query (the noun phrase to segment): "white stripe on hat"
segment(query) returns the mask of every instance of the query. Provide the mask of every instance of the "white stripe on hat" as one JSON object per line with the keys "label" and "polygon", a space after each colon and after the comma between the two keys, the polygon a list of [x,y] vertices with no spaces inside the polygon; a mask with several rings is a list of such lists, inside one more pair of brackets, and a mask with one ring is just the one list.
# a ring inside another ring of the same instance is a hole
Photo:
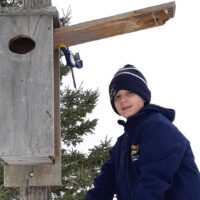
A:
{"label": "white stripe on hat", "polygon": [[[131,75],[140,79],[141,80],[147,85],[147,83],[144,79],[137,75],[129,72],[122,72],[118,73],[118,71],[115,76],[114,77],[114,78],[120,75],[127,74]],[[128,69],[127,67],[126,69]],[[131,69],[133,69],[132,67]],[[119,71],[121,71],[120,69]]]}
{"label": "white stripe on hat", "polygon": [[119,68],[118,73],[120,71],[124,71],[128,69],[129,71],[129,69],[132,70],[140,71],[135,67],[124,67],[120,69]]}

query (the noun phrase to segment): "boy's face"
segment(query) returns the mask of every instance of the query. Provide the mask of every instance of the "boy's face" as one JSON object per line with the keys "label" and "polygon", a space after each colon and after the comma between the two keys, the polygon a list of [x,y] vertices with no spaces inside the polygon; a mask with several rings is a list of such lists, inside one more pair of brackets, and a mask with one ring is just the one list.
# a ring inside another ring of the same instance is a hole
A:
{"label": "boy's face", "polygon": [[135,114],[141,110],[144,106],[144,100],[138,95],[134,93],[127,90],[119,90],[115,96],[114,99],[114,104],[117,111],[120,115],[126,118],[127,118]]}

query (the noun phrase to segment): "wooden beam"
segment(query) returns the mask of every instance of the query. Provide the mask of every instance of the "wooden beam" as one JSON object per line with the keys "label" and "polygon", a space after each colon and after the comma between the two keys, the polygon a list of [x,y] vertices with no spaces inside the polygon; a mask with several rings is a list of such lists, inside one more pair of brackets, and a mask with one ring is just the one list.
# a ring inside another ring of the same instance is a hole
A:
{"label": "wooden beam", "polygon": [[113,16],[95,20],[69,26],[54,29],[54,48],[57,49],[60,45],[65,44],[63,45],[71,46],[88,42],[118,35],[132,32],[144,29],[151,28],[162,25],[171,18],[174,17],[175,11],[175,1],[167,3],[134,11],[129,12]]}

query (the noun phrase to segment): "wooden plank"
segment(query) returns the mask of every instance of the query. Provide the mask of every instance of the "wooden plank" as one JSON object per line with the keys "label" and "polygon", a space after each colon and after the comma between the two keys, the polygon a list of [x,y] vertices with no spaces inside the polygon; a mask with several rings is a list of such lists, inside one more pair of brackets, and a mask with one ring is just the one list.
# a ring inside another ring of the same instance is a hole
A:
{"label": "wooden plank", "polygon": [[40,163],[45,164],[52,164],[54,161],[54,157],[45,157],[37,156],[39,157],[33,156],[30,158],[31,157],[24,156],[24,157],[20,155],[21,156],[7,156],[3,157],[2,155],[2,158],[3,160],[10,165],[31,165],[42,164]]}
{"label": "wooden plank", "polygon": [[168,20],[174,16],[175,10],[175,2],[171,2],[155,6],[146,8],[117,15],[105,18],[99,19],[78,24],[54,29],[54,49],[59,48],[59,45],[63,44],[69,46],[71,46],[88,42],[118,35],[131,32],[163,25]]}
{"label": "wooden plank", "polygon": [[[54,108],[53,67],[53,52],[52,48],[53,44],[52,39],[53,26],[50,28],[52,24],[52,18],[45,16],[20,16],[16,18],[15,17],[1,16],[0,21],[2,32],[0,36],[0,49],[4,50],[2,54],[0,54],[1,61],[0,68],[0,105],[1,109],[0,116],[0,132],[1,136],[0,145],[0,157],[5,158],[12,157],[12,164],[15,156],[16,160],[16,164],[20,164],[19,159],[17,158],[23,157],[30,161],[30,165],[34,161],[33,157],[42,158],[46,157],[52,163],[50,157],[54,157]],[[9,44],[11,39],[21,35],[25,35],[31,38],[35,41],[36,45],[35,49],[29,53],[25,54],[18,54],[14,53],[9,50]],[[4,161],[9,163],[9,159]],[[45,41],[43,35],[46,35]]]}
{"label": "wooden plank", "polygon": [[[55,93],[54,98],[54,110],[55,115],[54,119],[55,127],[54,125],[55,143],[55,153],[54,162],[53,164],[33,165],[9,165],[5,164],[4,167],[4,185],[5,187],[26,187],[30,186],[30,187],[53,186],[58,186],[62,184],[61,181],[61,155],[60,148],[61,150],[60,137],[60,114],[59,110],[60,104],[59,96],[60,78],[59,60],[60,56],[59,55],[59,50],[55,50],[54,53],[54,89]],[[38,189],[37,188],[33,189],[31,188],[27,188],[32,190],[33,191]],[[35,194],[36,196],[36,192],[32,194],[34,195]],[[22,192],[23,191],[25,190],[22,188]]]}

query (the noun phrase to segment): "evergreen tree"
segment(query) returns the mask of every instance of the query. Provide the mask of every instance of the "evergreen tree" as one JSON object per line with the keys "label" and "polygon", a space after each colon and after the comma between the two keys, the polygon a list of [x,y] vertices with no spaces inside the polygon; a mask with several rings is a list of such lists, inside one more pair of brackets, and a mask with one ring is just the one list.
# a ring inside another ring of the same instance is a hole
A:
{"label": "evergreen tree", "polygon": [[99,172],[103,161],[107,159],[108,153],[110,146],[110,142],[107,138],[98,145],[89,150],[87,154],[78,151],[75,148],[83,142],[83,136],[90,134],[93,134],[93,130],[94,130],[97,123],[96,119],[91,120],[87,117],[92,111],[95,107],[98,96],[98,91],[86,90],[80,89],[76,91],[65,88],[61,93],[61,129],[62,141],[64,145],[64,148],[62,148],[62,180],[63,184],[62,187],[56,187],[53,191],[55,199],[72,200],[80,200],[84,199],[85,193],[87,189],[91,186],[93,180]]}
{"label": "evergreen tree", "polygon": [[3,7],[21,7],[22,5],[22,0],[0,0],[0,6]]}

